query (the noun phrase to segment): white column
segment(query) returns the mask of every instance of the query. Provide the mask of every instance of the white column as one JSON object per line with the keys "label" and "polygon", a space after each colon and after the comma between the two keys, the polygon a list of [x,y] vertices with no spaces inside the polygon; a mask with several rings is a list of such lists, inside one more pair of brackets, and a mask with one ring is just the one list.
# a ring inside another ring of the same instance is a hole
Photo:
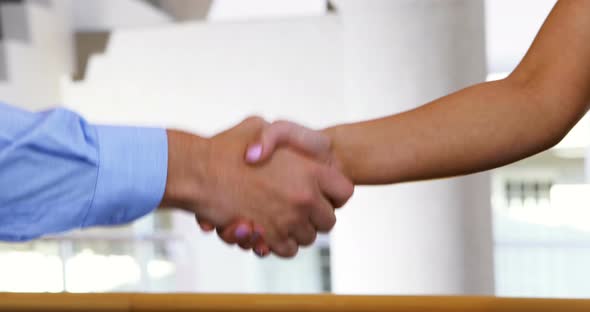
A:
{"label": "white column", "polygon": [[[341,293],[426,294],[493,293],[493,269],[489,175],[482,174],[465,178],[406,184],[393,186],[358,188],[352,201],[338,214],[338,222],[332,237],[332,271],[334,292]],[[390,114],[406,110],[471,84],[485,80],[484,14],[482,1],[464,0],[443,1],[431,0],[372,0],[368,1],[348,0],[336,0],[335,5],[342,22],[345,65],[347,69],[347,98],[355,119],[363,119]]]}

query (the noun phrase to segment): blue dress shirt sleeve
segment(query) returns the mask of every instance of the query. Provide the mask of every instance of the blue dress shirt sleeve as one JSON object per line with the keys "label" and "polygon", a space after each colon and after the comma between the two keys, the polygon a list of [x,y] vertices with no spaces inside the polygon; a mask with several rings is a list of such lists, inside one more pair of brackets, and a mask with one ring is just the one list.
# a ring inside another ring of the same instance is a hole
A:
{"label": "blue dress shirt sleeve", "polygon": [[94,226],[118,225],[130,222],[154,210],[161,201],[165,189],[167,172],[167,136],[164,129],[131,127],[99,126],[90,124],[73,112],[61,108],[41,113],[32,113],[0,103],[0,240],[21,241],[33,239],[43,235]]}

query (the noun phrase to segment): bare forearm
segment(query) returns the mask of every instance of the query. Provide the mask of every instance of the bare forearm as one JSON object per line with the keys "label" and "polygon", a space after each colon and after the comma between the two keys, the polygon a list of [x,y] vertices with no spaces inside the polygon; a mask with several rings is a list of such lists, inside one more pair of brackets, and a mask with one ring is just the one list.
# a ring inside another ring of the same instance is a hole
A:
{"label": "bare forearm", "polygon": [[553,103],[560,99],[552,97],[550,93],[535,94],[535,88],[513,78],[499,81],[480,84],[460,91],[408,112],[376,120],[334,127],[325,131],[333,138],[333,147],[345,170],[356,184],[383,184],[455,176],[495,168],[524,158],[544,150],[557,143],[584,113],[577,109],[566,109]]}
{"label": "bare forearm", "polygon": [[556,5],[541,29],[533,44],[516,70],[505,80],[480,84],[460,91],[409,112],[372,121],[336,127],[326,131],[334,139],[334,149],[347,171],[356,182],[361,184],[390,183],[452,176],[490,169],[524,158],[546,149],[557,143],[586,112],[590,98],[590,20],[586,17],[590,9],[590,1],[560,0]]}

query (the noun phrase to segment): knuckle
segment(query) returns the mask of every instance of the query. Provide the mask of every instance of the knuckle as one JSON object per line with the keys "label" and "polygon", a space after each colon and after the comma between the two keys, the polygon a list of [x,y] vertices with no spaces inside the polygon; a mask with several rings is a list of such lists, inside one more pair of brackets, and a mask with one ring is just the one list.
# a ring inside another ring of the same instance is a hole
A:
{"label": "knuckle", "polygon": [[286,257],[289,258],[295,257],[296,256],[298,252],[298,248],[294,248],[296,249],[293,249],[288,252]]}
{"label": "knuckle", "polygon": [[332,230],[336,223],[336,218],[334,214],[332,214],[328,216],[323,220],[322,220],[321,224],[317,225],[318,230],[321,232],[328,232]]}
{"label": "knuckle", "polygon": [[315,232],[309,234],[305,239],[300,242],[299,243],[303,246],[308,246],[314,243],[317,238],[317,232],[313,231]]}
{"label": "knuckle", "polygon": [[228,235],[220,234],[217,235],[223,240],[221,241],[223,241],[228,244],[232,245],[236,243],[236,242],[233,238]]}
{"label": "knuckle", "polygon": [[282,140],[284,140],[292,134],[292,123],[288,121],[282,120],[278,120],[273,122],[269,128],[272,129],[275,135]]}
{"label": "knuckle", "polygon": [[329,220],[327,224],[327,230],[329,231],[333,229],[336,224],[336,219],[335,215],[332,215],[332,216]]}
{"label": "knuckle", "polygon": [[273,127],[279,127],[277,128],[285,127],[289,126],[291,124],[290,122],[285,120],[280,119],[275,121],[272,124]]}
{"label": "knuckle", "polygon": [[300,213],[290,213],[284,217],[284,221],[279,230],[282,235],[282,237],[284,237],[288,236],[290,229],[296,228],[302,219],[302,217]]}
{"label": "knuckle", "polygon": [[239,243],[238,245],[241,249],[246,251],[251,249],[251,248],[250,244],[246,243]]}
{"label": "knuckle", "polygon": [[345,199],[346,197],[345,203],[353,196],[355,188],[353,184],[351,183],[350,183],[346,186],[345,195]]}
{"label": "knuckle", "polygon": [[294,195],[294,196],[293,200],[295,205],[305,207],[313,205],[315,198],[316,197],[314,192],[310,189],[304,189],[299,191]]}
{"label": "knuckle", "polygon": [[293,245],[295,246],[288,246],[284,249],[283,256],[287,258],[289,258],[293,257],[298,253],[298,249],[299,249],[297,245]]}
{"label": "knuckle", "polygon": [[285,249],[278,249],[280,250],[275,250],[275,254],[280,257],[283,258],[288,258],[290,257],[288,251]]}
{"label": "knuckle", "polygon": [[254,125],[262,125],[266,124],[266,122],[262,117],[253,115],[248,117],[244,120],[244,123],[246,123]]}
{"label": "knuckle", "polygon": [[309,222],[310,209],[309,206],[301,206],[293,218],[294,223],[298,226],[300,226]]}
{"label": "knuckle", "polygon": [[286,245],[286,243],[282,242],[283,243],[276,244],[272,246],[272,249],[275,254],[280,257],[286,257],[287,255],[288,249]]}
{"label": "knuckle", "polygon": [[339,208],[345,205],[352,196],[353,196],[355,188],[353,184],[348,182],[346,186],[343,186],[342,194],[343,196],[341,200],[335,208]]}
{"label": "knuckle", "polygon": [[353,196],[355,188],[354,184],[351,182],[350,181],[347,185],[346,195],[347,199],[351,198]]}
{"label": "knuckle", "polygon": [[292,217],[286,217],[276,229],[275,232],[275,236],[279,238],[280,239],[286,239],[289,235],[289,228],[296,222],[292,221]]}

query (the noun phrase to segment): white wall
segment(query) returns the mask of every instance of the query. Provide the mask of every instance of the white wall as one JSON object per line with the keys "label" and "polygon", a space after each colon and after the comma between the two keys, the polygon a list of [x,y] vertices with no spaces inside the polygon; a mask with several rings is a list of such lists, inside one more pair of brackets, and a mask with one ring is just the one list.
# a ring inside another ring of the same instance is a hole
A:
{"label": "white wall", "polygon": [[[0,100],[15,105],[31,109],[40,109],[59,105],[61,100],[60,87],[60,79],[71,72],[72,66],[72,45],[70,27],[70,1],[66,0],[50,1],[48,6],[27,2],[23,4],[0,4],[0,11],[3,17],[15,14],[15,10],[20,10],[17,6],[24,6],[29,25],[30,36],[27,41],[5,40],[1,42],[7,69],[7,80],[0,82]],[[0,18],[4,21],[10,21],[10,18]],[[3,29],[11,29],[3,24]]]}
{"label": "white wall", "polygon": [[277,18],[309,16],[320,16],[326,13],[327,5],[327,0],[321,0],[250,0],[246,1],[240,0],[214,0],[208,16],[208,20],[213,21],[242,20],[266,18]]}
{"label": "white wall", "polygon": [[486,24],[486,41],[488,60],[488,72],[492,73],[511,72],[522,58],[528,49],[543,22],[557,0],[521,0],[517,1],[507,0],[485,0],[485,6],[486,14],[485,18]]}
{"label": "white wall", "polygon": [[[66,103],[85,112],[92,119],[122,123],[130,121],[182,127],[205,134],[212,134],[237,122],[246,115],[258,113],[270,118],[290,117],[314,126],[323,126],[340,121],[345,113],[339,101],[342,86],[338,47],[339,30],[337,17],[325,17],[269,22],[200,24],[192,23],[155,28],[119,31],[113,34],[106,53],[92,58],[85,82],[68,83],[64,89]],[[335,107],[338,114],[332,114]]]}
{"label": "white wall", "polygon": [[97,1],[87,0],[85,1],[73,1],[73,19],[72,26],[75,31],[84,31],[88,32],[97,31],[107,31],[117,29],[135,27],[144,27],[157,26],[172,22],[172,18],[157,8],[141,0],[103,0]]}

